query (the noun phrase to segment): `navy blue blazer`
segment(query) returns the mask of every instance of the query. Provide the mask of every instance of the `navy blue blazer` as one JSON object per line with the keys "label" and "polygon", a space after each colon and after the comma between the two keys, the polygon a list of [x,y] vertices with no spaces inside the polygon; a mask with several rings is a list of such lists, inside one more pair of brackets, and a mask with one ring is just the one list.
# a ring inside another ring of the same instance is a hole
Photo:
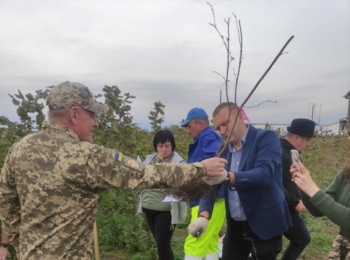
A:
{"label": "navy blue blazer", "polygon": [[[248,222],[254,233],[260,238],[265,240],[282,234],[287,231],[292,224],[288,207],[284,195],[281,166],[281,149],[280,142],[276,134],[272,130],[257,129],[250,125],[247,135],[246,141],[243,147],[243,151],[238,171],[235,174],[235,187],[237,191]],[[214,198],[208,197],[201,200],[199,212],[206,210],[211,213],[213,209]],[[229,185],[225,185],[224,190],[225,194],[226,210],[227,219],[231,217],[228,207],[228,199]],[[231,154],[227,148],[221,156],[228,160],[226,170],[230,169]],[[227,229],[231,228],[228,221]]]}

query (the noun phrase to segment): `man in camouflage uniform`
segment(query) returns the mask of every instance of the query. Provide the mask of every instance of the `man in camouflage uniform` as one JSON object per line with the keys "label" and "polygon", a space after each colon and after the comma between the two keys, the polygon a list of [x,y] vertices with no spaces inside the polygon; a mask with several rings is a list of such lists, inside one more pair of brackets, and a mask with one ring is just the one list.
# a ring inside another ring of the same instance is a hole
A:
{"label": "man in camouflage uniform", "polygon": [[108,189],[119,188],[132,190],[150,188],[178,187],[196,178],[206,176],[217,176],[202,178],[208,180],[212,184],[221,182],[224,171],[225,160],[217,158],[205,160],[201,163],[196,163],[187,165],[173,164],[160,164],[145,166],[137,161],[125,156],[118,151],[92,144],[92,133],[97,124],[95,113],[103,112],[106,108],[95,101],[92,94],[86,86],[78,83],[65,82],[53,87],[47,99],[47,104],[49,108],[49,122],[44,122],[40,132],[26,136],[13,146],[6,157],[0,178],[0,219],[4,222],[9,238],[9,243],[15,247],[22,260],[33,259],[92,259],[91,245],[93,225],[97,211],[97,206],[103,192]]}

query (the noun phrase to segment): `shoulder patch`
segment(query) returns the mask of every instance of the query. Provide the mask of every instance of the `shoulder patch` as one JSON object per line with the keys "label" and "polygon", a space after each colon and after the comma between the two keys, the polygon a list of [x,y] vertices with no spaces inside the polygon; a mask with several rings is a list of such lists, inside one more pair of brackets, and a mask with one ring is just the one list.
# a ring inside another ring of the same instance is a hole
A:
{"label": "shoulder patch", "polygon": [[123,165],[127,167],[135,170],[140,172],[143,171],[144,167],[146,167],[142,163],[129,157],[125,156],[120,153],[117,153],[115,156],[115,160],[122,163]]}
{"label": "shoulder patch", "polygon": [[140,172],[144,169],[144,165],[136,160],[126,157],[124,157],[124,164],[125,166],[138,171]]}

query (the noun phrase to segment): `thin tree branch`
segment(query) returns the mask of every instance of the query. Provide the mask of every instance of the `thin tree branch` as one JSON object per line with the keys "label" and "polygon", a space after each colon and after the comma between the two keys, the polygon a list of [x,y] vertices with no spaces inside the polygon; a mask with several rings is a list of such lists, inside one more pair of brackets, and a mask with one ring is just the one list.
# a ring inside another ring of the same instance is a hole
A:
{"label": "thin tree branch", "polygon": [[[225,142],[224,146],[220,149],[222,150],[217,151],[217,155],[215,156],[220,157],[221,157],[222,154],[226,149],[229,143],[228,142],[229,139],[232,134],[234,129],[236,125],[236,124],[240,111],[237,111],[237,113],[234,121],[233,126],[230,131],[229,135],[227,136],[226,140],[224,140],[222,139],[219,145],[220,148],[223,142]],[[229,109],[229,113],[228,120],[231,116],[231,113],[232,111],[233,110]]]}
{"label": "thin tree branch", "polygon": [[225,80],[226,92],[226,96],[227,102],[229,102],[228,87],[229,70],[231,62],[230,47],[230,19],[229,17],[227,21],[225,21],[227,25],[227,39],[226,37],[227,47],[226,53],[227,55],[226,60],[227,64],[226,69],[226,76]]}
{"label": "thin tree branch", "polygon": [[212,6],[208,1],[207,3],[211,8],[213,16],[214,23],[212,24],[213,23],[209,23],[209,25],[213,26],[221,38],[226,49],[227,51],[228,47],[227,49],[227,44],[226,44],[224,36],[223,36],[217,27],[216,23],[215,14],[214,10]]}
{"label": "thin tree branch", "polygon": [[[263,75],[256,84],[248,96],[239,108],[242,108],[252,95],[259,85],[260,83],[264,78],[270,70],[281,55],[290,42],[294,37],[295,36],[291,36],[289,39],[280,51],[268,68]],[[236,125],[237,119],[240,112],[238,109],[237,114],[233,125],[225,143],[224,147],[219,151],[217,156],[220,157],[224,150],[227,148],[228,144],[229,137],[231,136],[234,129]],[[229,118],[230,118],[231,110],[230,108]]]}
{"label": "thin tree branch", "polygon": [[267,101],[263,101],[258,104],[259,105],[251,106],[245,106],[245,108],[254,108],[259,106],[263,104],[264,103],[277,103],[277,100],[274,101],[270,100],[265,100]]}
{"label": "thin tree branch", "polygon": [[256,84],[250,93],[244,101],[240,107],[243,108],[245,104],[249,99],[255,91],[261,82],[268,73],[278,59],[281,55],[286,47],[287,47],[290,42],[294,37],[295,36],[291,36],[289,39],[280,51],[268,68]]}
{"label": "thin tree branch", "polygon": [[223,78],[224,82],[226,80],[224,76],[221,74],[215,71],[212,72],[218,75]]}
{"label": "thin tree branch", "polygon": [[[238,68],[236,79],[235,86],[235,104],[237,104],[237,96],[238,86],[240,71],[242,62],[243,46],[243,37],[241,28],[241,24],[238,20],[239,26],[237,24],[238,29],[238,35],[240,48],[240,52]],[[237,23],[237,19],[236,19],[236,23]],[[236,18],[236,15],[235,17]]]}

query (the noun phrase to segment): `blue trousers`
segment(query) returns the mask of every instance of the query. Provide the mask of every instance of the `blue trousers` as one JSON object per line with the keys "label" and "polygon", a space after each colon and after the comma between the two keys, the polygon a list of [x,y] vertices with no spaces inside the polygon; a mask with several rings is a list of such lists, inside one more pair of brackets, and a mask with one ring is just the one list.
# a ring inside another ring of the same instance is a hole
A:
{"label": "blue trousers", "polygon": [[297,219],[293,221],[293,225],[284,235],[290,242],[283,255],[281,259],[282,260],[296,260],[309,243],[310,243],[311,239],[309,232],[302,218],[298,215]]}
{"label": "blue trousers", "polygon": [[276,260],[278,255],[282,248],[282,235],[277,236],[270,239],[264,240],[260,239],[251,229],[247,221],[236,221],[229,217],[226,222],[230,222],[231,229],[227,229],[225,237],[223,243],[223,253],[222,260],[247,260],[250,253],[253,260]]}

